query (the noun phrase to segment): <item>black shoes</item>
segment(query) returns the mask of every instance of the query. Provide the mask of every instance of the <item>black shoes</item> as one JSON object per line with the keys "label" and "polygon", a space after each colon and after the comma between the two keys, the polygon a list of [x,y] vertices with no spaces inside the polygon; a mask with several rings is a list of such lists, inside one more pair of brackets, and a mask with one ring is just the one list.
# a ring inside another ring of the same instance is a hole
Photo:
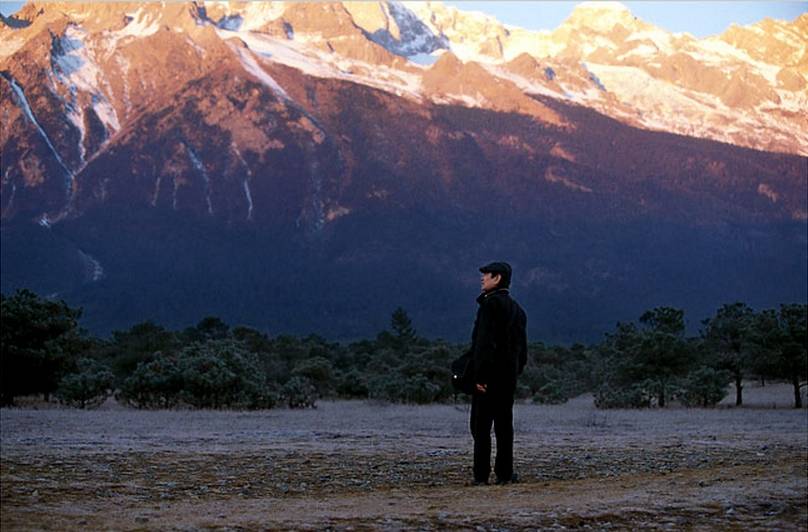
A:
{"label": "black shoes", "polygon": [[[505,485],[519,482],[519,476],[515,473],[508,479],[504,479],[497,477],[496,482],[495,480],[495,485]],[[489,485],[489,482],[486,480],[474,480],[472,486],[482,486]]]}
{"label": "black shoes", "polygon": [[506,485],[512,483],[516,483],[520,480],[519,479],[518,475],[514,472],[509,479],[504,479],[497,477],[497,479],[495,483],[497,485]]}

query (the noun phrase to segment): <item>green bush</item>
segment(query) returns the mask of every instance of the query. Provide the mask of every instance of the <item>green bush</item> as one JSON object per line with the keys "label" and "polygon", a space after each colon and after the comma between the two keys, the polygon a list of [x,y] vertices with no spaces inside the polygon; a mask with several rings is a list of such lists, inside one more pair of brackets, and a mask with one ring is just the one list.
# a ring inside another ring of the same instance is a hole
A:
{"label": "green bush", "polygon": [[710,367],[702,367],[690,373],[681,383],[677,397],[683,405],[693,407],[712,407],[719,403],[727,394],[727,388],[733,377],[729,372],[715,369]]}
{"label": "green bush", "polygon": [[539,404],[562,404],[567,402],[568,398],[564,392],[563,386],[557,382],[548,382],[539,388],[533,396],[532,401]]}
{"label": "green bush", "polygon": [[351,369],[350,371],[339,373],[336,379],[336,392],[340,397],[355,398],[367,398],[369,393],[366,376],[357,369]]}
{"label": "green bush", "polygon": [[594,403],[596,407],[601,409],[620,408],[647,408],[653,405],[654,393],[646,380],[642,382],[628,385],[615,386],[607,383],[600,386],[595,390],[594,397]]}
{"label": "green bush", "polygon": [[315,387],[307,378],[296,376],[290,379],[283,387],[282,394],[289,408],[314,408],[316,400],[317,392]]}
{"label": "green bush", "polygon": [[228,407],[258,408],[270,406],[261,402],[267,398],[265,380],[259,369],[259,365],[256,355],[245,350],[237,343],[230,340],[210,340],[203,343],[194,344],[182,350],[179,354],[179,361],[182,373],[182,388],[181,397],[183,401],[197,408],[221,408]]}
{"label": "green bush", "polygon": [[179,400],[183,385],[182,371],[176,356],[165,355],[157,353],[154,359],[148,362],[141,362],[129,378],[124,381],[116,397],[120,401],[137,408],[170,408],[176,406]]}
{"label": "green bush", "polygon": [[404,403],[427,404],[437,400],[441,390],[441,386],[433,382],[423,375],[416,375],[403,380],[403,385],[399,390],[397,396],[397,400]]}
{"label": "green bush", "polygon": [[322,356],[314,356],[314,357],[297,362],[292,371],[292,375],[306,379],[315,387],[318,396],[322,397],[328,394],[333,384],[333,367],[330,361]]}
{"label": "green bush", "polygon": [[78,371],[67,375],[62,378],[56,391],[56,395],[60,401],[67,405],[83,409],[88,407],[92,408],[101,404],[112,392],[114,381],[114,375],[107,367],[94,360],[85,358],[78,361],[77,365]]}

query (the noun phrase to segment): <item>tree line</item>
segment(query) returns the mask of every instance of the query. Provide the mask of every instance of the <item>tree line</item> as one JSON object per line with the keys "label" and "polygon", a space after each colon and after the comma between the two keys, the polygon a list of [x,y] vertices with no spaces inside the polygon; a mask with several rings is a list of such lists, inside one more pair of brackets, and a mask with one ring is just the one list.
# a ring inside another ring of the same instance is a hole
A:
{"label": "tree line", "polygon": [[[194,326],[174,332],[148,320],[105,338],[97,338],[79,327],[81,311],[61,301],[49,300],[25,289],[8,296],[1,295],[0,405],[13,405],[18,397],[35,394],[79,408],[95,407],[112,395],[120,402],[136,408],[232,408],[313,407],[320,398],[353,398],[418,404],[467,399],[456,395],[450,384],[449,363],[468,349],[468,345],[420,338],[404,308],[392,312],[389,328],[373,338],[341,345],[316,335],[301,337],[284,335],[272,336],[247,326],[231,326],[216,317],[206,317]],[[808,385],[808,317],[805,304],[790,304],[758,312],[741,302],[723,305],[713,316],[703,321],[700,335],[687,337],[683,310],[662,306],[643,313],[636,322],[620,323],[597,344],[564,346],[531,342],[528,347],[528,364],[519,382],[518,397],[540,403],[559,403],[590,391],[598,408],[664,407],[674,402],[688,406],[710,407],[720,403],[734,384],[735,405],[743,406],[743,383],[751,378],[785,381],[793,385],[794,407],[802,407],[801,389]]]}

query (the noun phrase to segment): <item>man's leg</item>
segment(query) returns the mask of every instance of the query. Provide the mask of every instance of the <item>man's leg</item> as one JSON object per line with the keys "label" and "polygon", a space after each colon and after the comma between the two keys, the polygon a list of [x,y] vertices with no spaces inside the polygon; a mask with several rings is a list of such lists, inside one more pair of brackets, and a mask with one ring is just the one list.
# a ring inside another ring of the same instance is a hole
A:
{"label": "man's leg", "polygon": [[513,440],[514,436],[513,425],[513,394],[497,397],[494,416],[494,429],[496,437],[497,451],[494,470],[498,480],[502,482],[508,482],[512,480],[513,474]]}
{"label": "man's leg", "polygon": [[491,428],[494,418],[494,411],[489,398],[483,395],[473,395],[472,402],[470,422],[470,427],[474,442],[474,464],[473,469],[475,482],[487,482],[490,474],[491,436]]}

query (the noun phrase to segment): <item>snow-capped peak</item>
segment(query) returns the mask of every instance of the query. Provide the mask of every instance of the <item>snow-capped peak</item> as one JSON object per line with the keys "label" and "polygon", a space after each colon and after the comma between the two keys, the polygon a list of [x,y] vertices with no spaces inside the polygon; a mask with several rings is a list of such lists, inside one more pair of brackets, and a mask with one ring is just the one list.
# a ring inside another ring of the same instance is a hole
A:
{"label": "snow-capped peak", "polygon": [[610,31],[618,24],[630,29],[635,23],[636,19],[628,8],[623,3],[610,1],[600,2],[589,1],[577,5],[564,24],[578,27],[582,27],[599,32],[605,33]]}

